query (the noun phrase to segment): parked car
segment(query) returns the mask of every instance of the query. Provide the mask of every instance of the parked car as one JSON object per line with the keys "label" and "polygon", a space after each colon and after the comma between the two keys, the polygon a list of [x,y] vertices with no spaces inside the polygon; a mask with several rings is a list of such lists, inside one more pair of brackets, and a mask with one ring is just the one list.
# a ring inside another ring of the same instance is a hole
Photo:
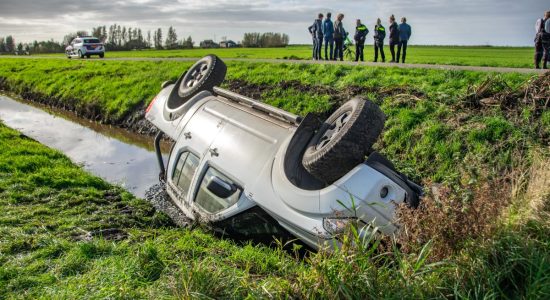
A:
{"label": "parked car", "polygon": [[65,52],[68,58],[77,57],[82,58],[86,57],[89,58],[93,55],[97,55],[101,58],[103,58],[105,54],[105,48],[103,43],[97,38],[89,36],[82,37],[78,37],[72,40],[70,44],[66,47]]}
{"label": "parked car", "polygon": [[[226,75],[226,66],[217,56],[209,55],[199,60],[174,83],[166,82],[146,110],[146,118],[160,130],[154,142],[159,162],[161,180],[165,181],[166,191],[172,201],[191,219],[208,222],[215,230],[245,239],[260,240],[274,236],[295,236],[315,249],[327,242],[330,246],[350,223],[358,224],[363,235],[376,230],[385,234],[393,234],[399,227],[394,221],[396,205],[404,202],[411,207],[417,207],[423,189],[396,170],[392,163],[371,149],[382,131],[385,117],[379,107],[371,101],[355,98],[344,104],[322,123],[310,114],[304,118],[219,87]],[[159,143],[164,134],[175,141],[166,165],[160,152]]]}
{"label": "parked car", "polygon": [[203,48],[218,48],[221,46],[212,40],[205,40],[200,42],[200,47]]}

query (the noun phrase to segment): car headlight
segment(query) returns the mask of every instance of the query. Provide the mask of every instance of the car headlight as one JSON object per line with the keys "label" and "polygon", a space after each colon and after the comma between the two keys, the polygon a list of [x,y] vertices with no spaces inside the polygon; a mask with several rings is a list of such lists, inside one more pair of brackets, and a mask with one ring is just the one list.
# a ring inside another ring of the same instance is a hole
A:
{"label": "car headlight", "polygon": [[323,218],[323,228],[328,232],[332,234],[336,235],[344,233],[346,229],[353,225],[357,225],[358,221],[359,220],[355,217],[332,217],[328,218]]}

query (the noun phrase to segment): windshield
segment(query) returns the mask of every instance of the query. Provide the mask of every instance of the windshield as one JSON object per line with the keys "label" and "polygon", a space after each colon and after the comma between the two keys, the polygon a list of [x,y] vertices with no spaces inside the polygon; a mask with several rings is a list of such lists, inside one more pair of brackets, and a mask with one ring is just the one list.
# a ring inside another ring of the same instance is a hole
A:
{"label": "windshield", "polygon": [[89,39],[84,39],[84,43],[100,43],[99,39],[93,38]]}

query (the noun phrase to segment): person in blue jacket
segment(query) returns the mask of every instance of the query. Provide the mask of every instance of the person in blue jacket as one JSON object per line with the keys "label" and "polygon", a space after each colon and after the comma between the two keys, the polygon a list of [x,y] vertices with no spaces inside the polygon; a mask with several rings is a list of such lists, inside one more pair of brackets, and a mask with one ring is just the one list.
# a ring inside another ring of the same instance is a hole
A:
{"label": "person in blue jacket", "polygon": [[397,59],[396,63],[400,61],[400,56],[402,50],[402,63],[405,63],[408,40],[410,39],[412,33],[411,26],[406,23],[407,21],[405,17],[404,16],[401,20],[401,25],[400,23],[398,27],[399,35],[399,40],[397,54]]}
{"label": "person in blue jacket", "polygon": [[[323,30],[325,45],[325,60],[333,60],[334,37],[333,38],[334,28],[333,23],[331,19],[331,14],[332,13],[328,12],[324,21],[323,22]],[[330,55],[328,55],[327,48],[331,49],[330,50]]]}
{"label": "person in blue jacket", "polygon": [[321,52],[323,37],[322,25],[323,15],[322,13],[319,13],[318,18],[314,22],[308,29],[313,39],[313,59],[315,60],[319,60],[323,57],[321,57]]}

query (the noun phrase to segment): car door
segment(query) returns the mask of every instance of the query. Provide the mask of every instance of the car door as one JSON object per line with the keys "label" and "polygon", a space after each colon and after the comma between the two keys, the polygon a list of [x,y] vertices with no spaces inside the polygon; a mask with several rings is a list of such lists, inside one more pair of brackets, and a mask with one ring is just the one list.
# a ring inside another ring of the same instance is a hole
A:
{"label": "car door", "polygon": [[179,180],[178,176],[174,177],[178,169],[183,170],[187,158],[185,153],[192,153],[194,157],[199,158],[197,169],[203,164],[202,159],[206,156],[211,144],[225,124],[217,111],[223,108],[218,101],[213,100],[208,102],[198,109],[183,127],[180,135],[172,151],[168,164],[167,188],[170,195],[182,210],[189,209],[192,201],[189,197],[189,191],[185,186],[181,187],[178,186]]}

